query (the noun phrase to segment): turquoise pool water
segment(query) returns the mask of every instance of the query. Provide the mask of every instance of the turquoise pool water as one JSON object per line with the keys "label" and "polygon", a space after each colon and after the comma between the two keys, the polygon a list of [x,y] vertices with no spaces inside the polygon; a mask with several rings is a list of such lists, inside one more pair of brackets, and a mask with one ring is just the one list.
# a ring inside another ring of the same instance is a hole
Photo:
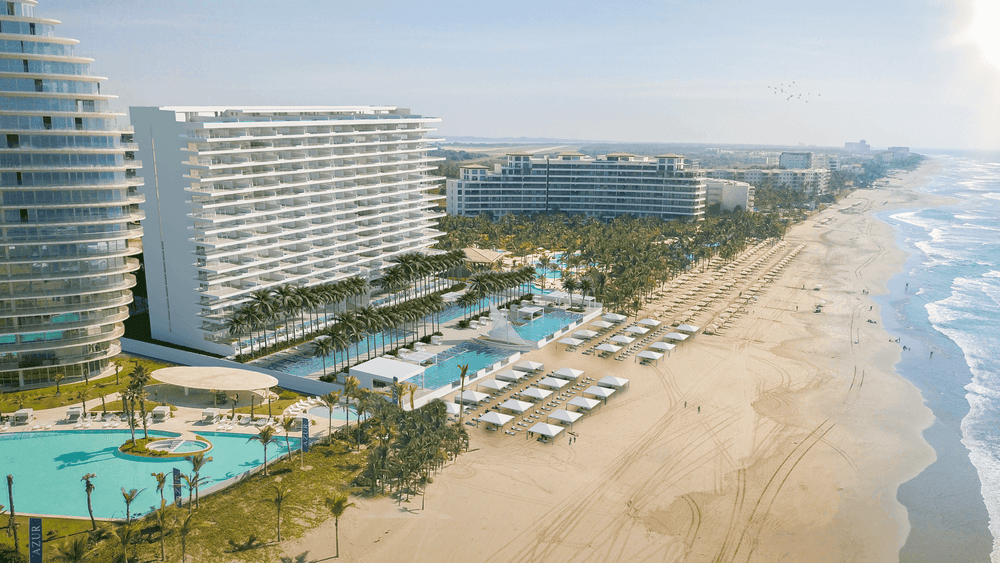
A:
{"label": "turquoise pool water", "polygon": [[172,451],[175,453],[181,453],[196,452],[204,449],[209,445],[203,442],[187,440]]}
{"label": "turquoise pool water", "polygon": [[[318,406],[309,410],[308,413],[328,422],[330,418],[329,413],[329,408],[325,406]],[[337,406],[333,409],[332,418],[333,420],[342,421],[346,420],[348,409],[346,409],[342,406]],[[357,420],[357,412],[352,406],[349,408],[350,420],[355,421]]]}
{"label": "turquoise pool water", "polygon": [[538,341],[549,336],[559,330],[582,318],[584,315],[559,310],[555,310],[531,321],[524,325],[515,327],[516,331],[526,340],[533,341]]}
{"label": "turquoise pool water", "polygon": [[423,387],[429,389],[437,389],[451,384],[460,380],[460,370],[458,366],[468,364],[468,375],[472,375],[479,370],[512,355],[512,351],[495,348],[475,342],[462,342],[456,346],[444,351],[438,355],[436,364],[426,368],[424,374]]}
{"label": "turquoise pool water", "polygon": [[[132,514],[146,514],[161,503],[153,472],[168,474],[168,490],[164,491],[169,501],[172,497],[170,474],[175,466],[183,473],[190,473],[191,464],[182,458],[159,459],[130,457],[118,452],[118,448],[130,435],[128,430],[68,430],[0,434],[0,473],[13,475],[15,507],[19,513],[88,517],[86,492],[81,477],[94,472],[92,500],[95,518],[125,518],[125,509],[121,489],[145,489],[132,504]],[[236,477],[263,464],[263,449],[258,442],[247,442],[247,436],[212,432],[198,432],[214,445],[209,455],[213,460],[205,465],[200,474],[208,479],[202,491],[225,480]],[[269,462],[287,453],[283,436],[278,443],[268,445]],[[178,434],[150,430],[150,436],[170,438]],[[291,446],[294,451],[298,446],[298,440],[293,438]],[[183,489],[183,497],[187,499],[187,490]]]}

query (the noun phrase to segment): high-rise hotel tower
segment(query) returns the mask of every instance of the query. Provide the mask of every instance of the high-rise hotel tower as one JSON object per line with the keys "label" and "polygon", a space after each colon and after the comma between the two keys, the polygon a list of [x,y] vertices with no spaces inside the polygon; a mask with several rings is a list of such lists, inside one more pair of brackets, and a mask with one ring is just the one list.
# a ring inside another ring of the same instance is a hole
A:
{"label": "high-rise hotel tower", "polygon": [[392,106],[230,107],[132,107],[130,113],[147,175],[144,261],[153,338],[227,356],[239,349],[225,322],[259,290],[272,291],[280,287],[314,286],[354,276],[375,280],[393,257],[429,248],[442,233],[435,229],[440,196],[429,193],[442,178],[432,175],[440,158],[428,156],[432,124],[441,120],[412,114],[409,110]]}
{"label": "high-rise hotel tower", "polygon": [[140,178],[130,128],[122,125],[124,115],[109,111],[109,95],[101,94],[101,77],[90,74],[91,59],[75,55],[76,40],[55,36],[57,21],[34,16],[35,0],[0,2],[0,254],[0,387],[14,387],[46,384],[60,373],[68,379],[98,376],[108,368],[110,358],[117,354],[135,280],[131,273],[140,266],[133,256],[141,252]]}

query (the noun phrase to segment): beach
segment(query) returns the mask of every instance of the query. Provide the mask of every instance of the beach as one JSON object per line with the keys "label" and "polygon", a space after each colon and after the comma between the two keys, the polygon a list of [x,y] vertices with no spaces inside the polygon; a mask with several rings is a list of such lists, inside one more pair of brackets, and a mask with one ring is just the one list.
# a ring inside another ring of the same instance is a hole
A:
{"label": "beach", "polygon": [[[907,255],[895,245],[892,228],[874,216],[889,210],[941,204],[946,200],[915,191],[934,170],[933,162],[898,178],[891,189],[861,190],[788,230],[783,250],[804,247],[720,335],[697,334],[654,366],[587,356],[554,344],[525,356],[552,369],[571,366],[597,379],[609,374],[631,380],[629,388],[574,425],[575,442],[562,435],[550,444],[470,427],[471,449],[437,473],[425,499],[358,498],[339,523],[341,559],[354,561],[896,561],[910,529],[906,509],[897,499],[897,489],[935,461],[935,452],[921,435],[935,420],[917,388],[894,371],[903,347],[882,327],[878,297],[886,293],[888,281],[901,270]],[[334,553],[334,522],[330,521],[283,547],[289,556],[309,549],[312,559]],[[656,303],[638,316],[657,315]]]}

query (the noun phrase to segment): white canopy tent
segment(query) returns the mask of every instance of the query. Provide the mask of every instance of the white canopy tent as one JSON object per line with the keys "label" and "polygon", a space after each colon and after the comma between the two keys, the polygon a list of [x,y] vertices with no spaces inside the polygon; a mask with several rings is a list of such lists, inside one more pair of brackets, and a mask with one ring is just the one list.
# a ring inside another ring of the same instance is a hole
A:
{"label": "white canopy tent", "polygon": [[477,404],[483,401],[489,397],[488,394],[476,392],[471,390],[467,390],[457,396],[456,397],[455,402],[465,404]]}
{"label": "white canopy tent", "polygon": [[445,403],[446,409],[446,413],[449,415],[456,415],[456,416],[460,414],[460,406],[455,403]]}
{"label": "white canopy tent", "polygon": [[683,341],[685,340],[690,336],[676,332],[669,332],[663,338],[672,340]]}
{"label": "white canopy tent", "polygon": [[590,399],[585,397],[576,397],[567,402],[567,405],[589,410],[587,411],[591,410],[600,404],[600,402],[594,399]]}
{"label": "white canopy tent", "polygon": [[651,327],[658,327],[663,322],[650,318],[646,318],[639,321],[639,324]]}
{"label": "white canopy tent", "polygon": [[544,312],[544,308],[533,306],[529,306],[527,307],[523,307],[517,310],[517,315],[519,318],[525,316],[529,318],[533,318],[536,314],[540,315]]}
{"label": "white canopy tent", "polygon": [[569,368],[564,367],[557,370],[553,373],[553,377],[569,380],[575,380],[580,377],[584,375],[585,371]]}
{"label": "white canopy tent", "polygon": [[561,426],[552,425],[545,423],[538,423],[527,430],[529,438],[532,432],[551,438],[553,438],[559,434],[565,429]]}
{"label": "white canopy tent", "polygon": [[539,386],[548,387],[554,389],[560,389],[569,383],[565,380],[551,377],[547,377],[542,379],[537,382]]}
{"label": "white canopy tent", "polygon": [[509,370],[505,370],[499,372],[495,374],[495,378],[499,380],[511,382],[515,382],[527,377],[527,373],[522,371]]}
{"label": "white canopy tent", "polygon": [[569,347],[576,347],[583,344],[583,340],[568,337],[562,339],[558,341],[559,344],[563,344]]}
{"label": "white canopy tent", "polygon": [[660,351],[666,351],[668,352],[674,349],[676,345],[670,343],[662,342],[655,342],[649,346],[651,348]]}
{"label": "white canopy tent", "polygon": [[600,329],[605,329],[614,326],[613,323],[608,322],[603,320],[595,321],[591,323],[590,322],[590,326],[599,328]]}
{"label": "white canopy tent", "polygon": [[693,325],[687,324],[682,324],[676,327],[678,331],[690,333],[696,333],[699,329],[699,327]]}
{"label": "white canopy tent", "polygon": [[613,342],[621,344],[629,344],[633,343],[635,339],[624,335],[616,335],[610,339]]}
{"label": "white canopy tent", "polygon": [[514,364],[513,369],[521,371],[528,372],[538,371],[544,369],[544,364],[527,360],[523,360]]}
{"label": "white canopy tent", "polygon": [[499,405],[499,408],[515,412],[522,415],[529,410],[533,409],[535,405],[531,403],[514,399],[510,399]]}
{"label": "white canopy tent", "polygon": [[613,313],[607,313],[602,316],[602,320],[612,323],[619,323],[625,321],[627,317],[619,314]]}
{"label": "white canopy tent", "polygon": [[641,359],[647,360],[658,361],[663,358],[663,354],[647,350],[640,352],[636,355],[636,360]]}
{"label": "white canopy tent", "polygon": [[527,390],[521,393],[521,397],[523,397],[538,400],[543,400],[552,395],[552,391],[548,390],[541,389],[534,387],[532,387]]}
{"label": "white canopy tent", "polygon": [[583,339],[589,339],[595,337],[597,334],[597,332],[589,330],[583,329],[577,331],[573,333],[573,337]]}
{"label": "white canopy tent", "polygon": [[574,422],[583,416],[581,413],[568,411],[564,409],[556,409],[546,418],[558,420],[557,421],[569,424],[571,428]]}
{"label": "white canopy tent", "polygon": [[584,395],[588,395],[600,398],[606,401],[610,397],[614,394],[615,390],[604,387],[596,386],[591,386],[583,392]]}
{"label": "white canopy tent", "polygon": [[621,346],[616,346],[606,343],[597,346],[595,349],[599,351],[605,352],[616,353],[621,350]]}
{"label": "white canopy tent", "polygon": [[513,416],[500,413],[494,411],[490,411],[477,418],[477,421],[493,424],[501,428],[515,418]]}
{"label": "white canopy tent", "polygon": [[603,378],[596,383],[600,386],[612,388],[617,389],[627,388],[630,382],[628,379],[611,376],[610,375]]}
{"label": "white canopy tent", "polygon": [[508,384],[510,383],[500,382],[494,379],[488,379],[478,383],[476,387],[479,388],[484,388],[495,391],[501,391],[510,385]]}
{"label": "white canopy tent", "polygon": [[643,327],[637,326],[631,326],[626,329],[626,332],[643,335],[649,332],[649,329]]}

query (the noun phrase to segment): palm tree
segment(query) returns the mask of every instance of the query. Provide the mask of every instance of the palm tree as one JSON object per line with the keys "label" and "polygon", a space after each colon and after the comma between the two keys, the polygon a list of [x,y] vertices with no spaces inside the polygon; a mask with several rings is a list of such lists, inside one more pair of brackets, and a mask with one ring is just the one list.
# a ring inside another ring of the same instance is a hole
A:
{"label": "palm tree", "polygon": [[195,479],[193,475],[183,474],[183,472],[180,476],[186,486],[188,490],[188,509],[189,513],[193,511],[194,506],[193,497],[194,491],[199,484]]}
{"label": "palm tree", "polygon": [[250,436],[247,441],[257,441],[262,444],[264,453],[263,467],[264,477],[268,476],[267,463],[267,445],[276,442],[274,435],[274,429],[269,426],[261,427],[259,434]]}
{"label": "palm tree", "polygon": [[131,518],[130,507],[132,503],[145,489],[132,489],[127,492],[123,486],[121,490],[126,507],[126,524],[131,524]]}
{"label": "palm tree", "polygon": [[336,353],[334,356],[334,369],[339,370],[337,359],[338,356],[343,357],[345,367],[347,364],[347,351],[350,345],[350,340],[346,334],[340,329],[339,325],[336,325],[334,330],[327,331],[326,334],[330,339],[334,348]]}
{"label": "palm tree", "polygon": [[157,485],[156,489],[161,497],[161,501],[165,501],[164,494],[164,489],[166,485],[167,479],[165,473],[160,472],[160,473],[154,472],[150,474],[157,480]]}
{"label": "palm tree", "polygon": [[365,328],[363,324],[358,318],[355,312],[344,311],[336,316],[336,321],[347,338],[355,343],[355,359],[356,361],[360,354],[359,344],[360,340],[359,336],[364,332]]}
{"label": "palm tree", "polygon": [[[359,381],[355,376],[346,376],[344,383],[343,396],[346,398],[347,408],[345,416],[346,420],[346,430],[349,434],[349,410],[351,400],[357,396]],[[360,410],[358,413],[358,424],[360,424]]]}
{"label": "palm tree", "polygon": [[12,475],[8,474],[6,478],[7,482],[8,496],[10,505],[9,510],[8,533],[12,535],[14,540],[14,545],[15,547],[19,545],[18,540],[16,516],[13,494],[13,486],[14,480]]}
{"label": "palm tree", "polygon": [[181,542],[182,556],[182,563],[186,563],[186,539],[195,528],[195,524],[192,520],[194,514],[189,512],[182,522],[178,516],[176,523],[180,525],[177,529]]}
{"label": "palm tree", "polygon": [[79,534],[73,539],[66,542],[60,546],[56,546],[56,551],[55,560],[67,563],[84,563],[94,551],[88,550],[88,543],[89,537],[85,534]]}
{"label": "palm tree", "polygon": [[61,397],[60,384],[65,378],[64,374],[60,373],[56,373],[53,379],[57,387],[57,391],[56,395]]}
{"label": "palm tree", "polygon": [[92,530],[96,531],[97,529],[96,522],[93,515],[91,495],[95,488],[91,481],[96,475],[92,473],[88,473],[83,476],[81,480],[85,482],[85,490],[87,497],[87,503],[88,511],[92,524]]}
{"label": "palm tree", "polygon": [[200,478],[200,470],[209,462],[213,461],[213,457],[205,457],[203,453],[199,452],[185,457],[192,465],[192,470],[194,478],[193,480],[195,484],[195,503],[198,508],[200,508],[199,490],[202,480]]}
{"label": "palm tree", "polygon": [[337,391],[333,391],[321,397],[328,408],[328,416],[329,420],[328,437],[331,443],[333,439],[332,426],[332,413],[335,407],[339,403],[341,392]]}
{"label": "palm tree", "polygon": [[292,454],[292,450],[290,444],[290,439],[289,435],[293,428],[295,424],[295,418],[289,417],[284,417],[281,421],[281,427],[284,432],[286,441],[286,448],[288,452],[290,458]]}
{"label": "palm tree", "polygon": [[238,347],[238,356],[242,359],[243,355],[242,344],[243,336],[250,330],[251,324],[248,313],[243,309],[239,308],[226,319],[224,324],[228,331],[229,335],[236,339]]}
{"label": "palm tree", "polygon": [[286,341],[291,341],[294,337],[294,330],[289,321],[289,317],[297,313],[301,303],[297,294],[292,286],[286,284],[278,287],[273,291],[274,302],[277,308],[284,315],[285,323]]}
{"label": "palm tree", "polygon": [[322,359],[323,371],[323,377],[325,380],[326,374],[326,357],[335,351],[335,346],[332,338],[327,335],[321,335],[312,341],[312,346],[311,353],[312,357],[319,357]]}
{"label": "palm tree", "polygon": [[91,390],[86,384],[76,392],[74,396],[75,400],[81,401],[82,405],[83,412],[86,413],[87,412],[86,405],[86,400],[89,398]]}
{"label": "palm tree", "polygon": [[569,275],[567,270],[567,274],[564,278],[562,284],[564,289],[565,289],[569,292],[570,302],[570,307],[574,306],[573,305],[573,292],[580,288],[579,282],[573,277]]}
{"label": "palm tree", "polygon": [[325,504],[335,519],[336,557],[339,558],[339,518],[343,516],[347,508],[354,506],[354,503],[350,502],[347,493],[338,492],[332,497],[325,498]]}
{"label": "palm tree", "polygon": [[124,563],[128,563],[128,546],[136,540],[138,534],[134,527],[129,523],[128,523],[115,529],[111,529],[110,531],[114,537],[118,540],[123,550],[124,559]]}
{"label": "palm tree", "polygon": [[280,544],[281,540],[281,530],[280,526],[281,522],[281,509],[291,492],[290,488],[281,486],[277,484],[273,484],[271,487],[273,492],[273,496],[269,496],[265,501],[274,505],[276,509],[277,519],[277,540]]}
{"label": "palm tree", "polygon": [[161,557],[161,561],[166,561],[165,554],[165,535],[168,518],[167,518],[171,510],[169,505],[165,500],[161,498],[161,503],[158,509],[155,511],[158,523],[160,533]]}
{"label": "palm tree", "polygon": [[458,365],[460,371],[461,389],[459,397],[460,397],[460,402],[459,407],[460,411],[458,424],[461,428],[464,410],[463,406],[465,381],[467,374],[469,364],[465,364],[463,365]]}
{"label": "palm tree", "polygon": [[134,391],[129,387],[125,387],[120,393],[124,411],[128,422],[131,433],[131,440],[134,446],[136,442],[135,433],[135,423],[132,405],[134,398]]}

